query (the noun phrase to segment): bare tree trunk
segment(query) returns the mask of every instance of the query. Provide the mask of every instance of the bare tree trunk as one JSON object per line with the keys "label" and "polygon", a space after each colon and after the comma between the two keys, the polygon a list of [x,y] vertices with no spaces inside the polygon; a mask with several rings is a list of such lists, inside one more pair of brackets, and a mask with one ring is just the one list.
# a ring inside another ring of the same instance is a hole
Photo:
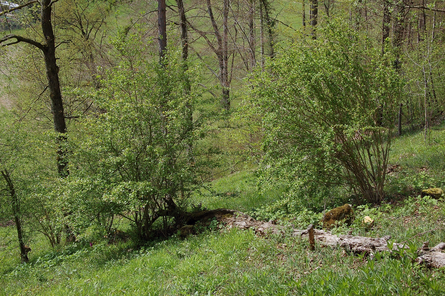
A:
{"label": "bare tree trunk", "polygon": [[165,0],[158,0],[158,20],[159,52],[160,59],[161,63],[162,63],[166,53],[167,47],[167,39],[166,18],[166,4]]}
{"label": "bare tree trunk", "polygon": [[303,27],[305,30],[306,26],[306,0],[302,0],[302,21]]}
{"label": "bare tree trunk", "polygon": [[228,24],[229,4],[229,0],[224,0],[223,5],[223,33],[222,44],[221,75],[221,79],[222,83],[223,91],[221,102],[222,107],[226,110],[230,110],[230,91],[229,72],[229,68],[228,61],[229,63],[228,48]]}
{"label": "bare tree trunk", "polygon": [[29,262],[29,258],[28,258],[27,254],[30,250],[30,247],[25,246],[24,242],[21,221],[21,213],[20,207],[19,200],[15,191],[14,185],[7,170],[3,170],[1,173],[7,185],[8,189],[11,199],[12,212],[13,212],[18,238],[21,257],[21,262]]}
{"label": "bare tree trunk", "polygon": [[229,0],[224,0],[223,5],[223,29],[221,34],[217,23],[215,18],[213,12],[212,4],[210,0],[206,0],[207,4],[207,8],[209,16],[214,32],[218,45],[217,49],[211,44],[207,37],[204,37],[203,31],[200,36],[203,36],[211,47],[215,53],[218,59],[220,72],[218,76],[222,89],[221,105],[223,109],[230,110],[230,83],[228,65],[229,67],[228,42],[228,24],[229,4]]}
{"label": "bare tree trunk", "polygon": [[424,141],[427,142],[428,130],[429,130],[428,105],[428,80],[425,67],[424,65],[423,67],[424,85]]}
{"label": "bare tree trunk", "polygon": [[53,1],[49,0],[43,0],[41,3],[41,18],[42,32],[44,36],[45,43],[41,49],[43,50],[46,68],[46,72],[48,81],[51,101],[54,126],[55,131],[59,134],[58,138],[57,163],[59,176],[65,177],[69,174],[67,166],[68,162],[65,155],[67,154],[65,145],[67,139],[66,136],[67,129],[65,119],[63,103],[59,79],[59,68],[56,62],[56,53],[55,38],[51,22]]}
{"label": "bare tree trunk", "polygon": [[390,30],[391,14],[388,0],[384,0],[383,3],[383,17],[382,36],[382,54],[384,54],[385,53],[385,49],[388,39],[390,35]]}
{"label": "bare tree trunk", "polygon": [[[418,43],[419,43],[424,40],[426,31],[426,15],[425,10],[426,9],[422,8],[418,16],[418,37],[417,39]],[[422,6],[425,7],[425,0],[422,0]]]}
{"label": "bare tree trunk", "polygon": [[402,123],[403,107],[402,109],[403,105],[401,102],[399,106],[398,119],[398,136],[401,136],[402,134]]}
{"label": "bare tree trunk", "polygon": [[312,39],[316,39],[316,28],[318,20],[318,0],[311,0],[310,13],[310,22],[312,33],[311,31]]}
{"label": "bare tree trunk", "polygon": [[264,48],[264,17],[263,6],[261,2],[260,3],[259,7],[260,13],[260,40],[261,48],[260,46],[261,62],[261,69],[264,70],[264,65],[265,67],[264,60],[265,62],[264,57],[265,53]]}
{"label": "bare tree trunk", "polygon": [[182,52],[182,57],[183,61],[187,61],[188,57],[189,41],[188,37],[187,20],[184,7],[183,0],[176,0],[178,7],[179,14],[180,18],[181,36]]}
{"label": "bare tree trunk", "polygon": [[260,4],[264,10],[263,9],[264,21],[265,19],[268,35],[268,39],[270,50],[269,57],[273,58],[275,56],[274,47],[274,28],[275,22],[272,20],[271,15],[271,11],[272,9],[269,1],[267,0],[260,0]]}
{"label": "bare tree trunk", "polygon": [[394,37],[393,44],[395,48],[395,55],[394,68],[399,71],[400,71],[401,67],[401,63],[400,58],[403,44],[405,29],[405,19],[406,15],[405,2],[407,0],[402,0],[400,4],[396,6],[396,22],[394,28]]}
{"label": "bare tree trunk", "polygon": [[[189,40],[188,35],[187,20],[183,0],[176,0],[178,8],[180,18],[181,36],[182,52],[183,68],[185,73],[188,69],[187,60],[188,60]],[[190,101],[187,101],[186,106],[186,115],[187,121],[185,129],[185,133],[190,135],[193,130],[193,107]],[[187,146],[189,161],[193,163],[193,144],[192,140],[187,142]],[[186,93],[189,94],[191,93],[191,87],[190,82],[187,75],[185,75],[185,81]]]}
{"label": "bare tree trunk", "polygon": [[255,42],[256,38],[255,33],[255,25],[254,18],[255,14],[256,0],[250,0],[249,15],[248,14],[249,20],[249,46],[251,61],[251,68],[254,68],[256,65],[256,61]]}

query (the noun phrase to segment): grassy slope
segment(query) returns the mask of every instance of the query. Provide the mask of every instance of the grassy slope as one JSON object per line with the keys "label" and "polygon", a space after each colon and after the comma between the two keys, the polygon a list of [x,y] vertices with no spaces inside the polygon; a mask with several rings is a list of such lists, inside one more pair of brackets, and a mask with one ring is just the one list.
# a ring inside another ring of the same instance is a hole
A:
{"label": "grassy slope", "polygon": [[[440,295],[445,289],[445,270],[430,270],[417,266],[412,260],[423,241],[430,241],[430,246],[442,241],[445,236],[445,206],[443,201],[415,197],[387,204],[379,208],[363,207],[357,211],[357,218],[351,229],[355,235],[377,236],[392,235],[394,241],[407,243],[414,250],[403,254],[384,255],[373,260],[345,253],[340,249],[318,247],[313,253],[307,250],[307,242],[287,235],[266,238],[258,237],[251,231],[230,230],[210,231],[182,240],[175,238],[136,250],[128,244],[110,245],[100,242],[73,245],[61,250],[49,250],[43,240],[35,240],[30,265],[19,265],[13,228],[1,228],[0,261],[0,295],[89,295],[96,294],[105,295],[126,294],[136,295],[319,295],[323,294],[332,295]],[[395,140],[390,163],[400,165],[402,170],[392,176],[399,184],[409,187],[409,179],[423,178],[426,182],[442,176],[444,158],[437,159],[437,153],[443,153],[445,144],[444,129],[431,131],[431,144],[425,144],[421,134],[408,135]],[[212,193],[200,197],[203,201],[203,205],[211,208],[224,207],[247,210],[276,199],[280,192],[271,192],[257,197],[251,172],[241,172],[213,182]],[[367,232],[360,224],[360,217],[368,215],[375,219],[375,226]],[[421,170],[426,177],[418,177],[420,167],[428,168]],[[350,229],[339,229],[340,233]]]}

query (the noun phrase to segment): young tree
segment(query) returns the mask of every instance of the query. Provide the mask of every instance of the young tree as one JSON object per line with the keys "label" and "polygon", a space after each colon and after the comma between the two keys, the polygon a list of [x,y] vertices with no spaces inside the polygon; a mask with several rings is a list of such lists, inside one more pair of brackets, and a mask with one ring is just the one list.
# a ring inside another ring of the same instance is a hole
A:
{"label": "young tree", "polygon": [[[190,163],[189,142],[198,143],[196,129],[197,125],[193,124],[193,131],[186,128],[189,124],[189,104],[193,105],[196,94],[195,82],[196,74],[190,69],[185,73],[180,56],[172,56],[176,51],[165,53],[163,64],[139,58],[147,48],[139,39],[140,35],[130,33],[115,42],[123,61],[114,69],[108,72],[104,87],[97,96],[97,104],[108,112],[89,117],[85,122],[85,127],[89,132],[79,138],[74,156],[80,167],[71,173],[70,180],[75,189],[74,197],[67,196],[74,212],[73,217],[84,217],[76,220],[97,216],[93,211],[99,210],[101,214],[118,214],[130,220],[139,239],[144,240],[149,239],[155,223],[161,219],[166,232],[173,221],[181,224],[182,211],[181,206],[188,197],[197,180],[197,170],[200,166],[198,159],[194,158],[194,164]],[[189,88],[183,81],[191,82]],[[197,151],[194,146],[193,153]]]}

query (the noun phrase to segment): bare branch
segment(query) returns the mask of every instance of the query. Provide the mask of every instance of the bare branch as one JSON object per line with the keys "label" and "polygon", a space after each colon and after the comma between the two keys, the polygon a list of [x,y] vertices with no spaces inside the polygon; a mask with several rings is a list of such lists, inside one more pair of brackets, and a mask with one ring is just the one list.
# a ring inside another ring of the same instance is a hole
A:
{"label": "bare branch", "polygon": [[189,26],[191,28],[196,32],[205,40],[208,45],[212,50],[214,53],[218,55],[219,50],[215,48],[215,47],[211,41],[210,41],[205,32],[202,31],[196,28],[188,21],[187,22],[187,23]]}
{"label": "bare branch", "polygon": [[12,39],[15,39],[16,41],[9,43],[1,45],[3,46],[7,46],[23,42],[30,44],[42,50],[43,51],[45,50],[45,46],[42,44],[34,40],[30,39],[20,36],[12,34],[13,35],[7,35],[0,39],[0,44],[1,44]]}
{"label": "bare branch", "polygon": [[54,0],[50,2],[49,5],[50,6],[51,6],[59,1],[60,0]]}
{"label": "bare branch", "polygon": [[18,7],[9,8],[11,9],[0,12],[0,16],[2,16],[2,15],[10,13],[14,11],[19,10],[25,7],[30,6],[30,5],[35,3],[39,1],[36,0],[32,0],[34,1],[31,1],[25,4],[17,6]]}
{"label": "bare branch", "polygon": [[445,14],[445,10],[444,9],[440,9],[428,7],[426,6],[406,6],[406,8],[420,9],[431,10],[429,11],[440,12],[444,12]]}

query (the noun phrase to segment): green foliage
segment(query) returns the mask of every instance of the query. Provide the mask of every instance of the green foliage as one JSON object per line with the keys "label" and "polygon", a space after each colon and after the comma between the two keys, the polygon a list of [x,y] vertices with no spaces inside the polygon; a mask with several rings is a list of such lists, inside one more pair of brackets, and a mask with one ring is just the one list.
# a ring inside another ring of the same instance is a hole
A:
{"label": "green foliage", "polygon": [[[19,293],[76,295],[81,294],[110,294],[125,293],[134,294],[193,295],[219,294],[228,295],[259,295],[264,293],[270,295],[280,294],[285,295],[386,295],[392,293],[402,295],[439,295],[445,287],[444,270],[422,268],[413,263],[414,247],[407,252],[377,253],[374,259],[342,252],[340,248],[322,248],[317,246],[315,251],[308,252],[308,241],[286,234],[264,238],[255,235],[253,231],[233,229],[229,231],[209,232],[181,240],[174,238],[139,249],[134,249],[129,244],[109,245],[101,243],[72,245],[64,250],[47,252],[29,264],[2,270],[0,281],[6,295]],[[372,208],[362,209],[368,214],[380,212],[376,226],[386,225],[384,229],[372,229],[374,235],[387,233],[391,228],[398,211],[405,212],[406,206],[398,207]],[[410,245],[420,247],[423,240],[430,240],[431,244],[437,243],[443,233],[443,227],[434,235],[428,233],[415,237]],[[396,233],[390,233],[396,242],[406,235],[398,228]],[[431,212],[434,206],[425,200],[425,213]],[[428,227],[419,221],[409,226]],[[443,211],[443,202],[437,204]],[[354,231],[360,231],[353,226]]]}
{"label": "green foliage", "polygon": [[95,97],[95,102],[102,113],[84,119],[79,131],[79,136],[72,139],[73,164],[65,196],[71,211],[76,212],[74,221],[83,221],[85,227],[94,219],[102,225],[109,225],[114,215],[118,213],[133,221],[140,239],[147,239],[153,225],[157,219],[169,213],[174,215],[175,207],[182,204],[189,196],[191,191],[198,183],[198,176],[203,164],[199,154],[199,140],[202,135],[198,129],[201,118],[191,118],[192,107],[200,94],[195,92],[196,79],[199,75],[196,68],[191,67],[185,72],[178,52],[171,52],[164,66],[154,62],[148,62],[139,52],[144,52],[144,45],[139,40],[139,35],[123,32],[115,42],[118,57],[121,61],[119,65],[107,73],[107,78],[102,82],[104,86]]}
{"label": "green foliage", "polygon": [[9,185],[2,176],[0,180],[0,221],[14,220],[14,215],[18,215],[23,227],[26,242],[31,240],[36,231],[43,233],[55,244],[63,224],[60,224],[60,208],[57,204],[58,198],[51,189],[53,185],[57,183],[55,172],[56,164],[51,161],[54,156],[51,152],[55,151],[55,144],[53,134],[46,134],[34,133],[30,126],[25,122],[21,122],[11,113],[2,111],[0,115],[0,171],[9,173],[17,202],[17,213],[13,213],[11,206],[13,202]]}
{"label": "green foliage", "polygon": [[370,202],[380,202],[383,196],[383,187],[390,142],[390,132],[386,129],[392,127],[394,106],[400,95],[402,85],[398,76],[389,64],[389,56],[381,56],[380,51],[374,49],[370,41],[357,33],[345,24],[334,20],[321,29],[317,40],[301,41],[287,46],[287,50],[270,62],[265,72],[259,73],[252,81],[253,94],[252,107],[263,116],[263,126],[265,130],[264,147],[266,155],[263,162],[264,178],[272,182],[278,178],[287,180],[291,185],[304,191],[310,196],[314,192],[321,191],[329,195],[330,188],[346,183],[366,200]]}

